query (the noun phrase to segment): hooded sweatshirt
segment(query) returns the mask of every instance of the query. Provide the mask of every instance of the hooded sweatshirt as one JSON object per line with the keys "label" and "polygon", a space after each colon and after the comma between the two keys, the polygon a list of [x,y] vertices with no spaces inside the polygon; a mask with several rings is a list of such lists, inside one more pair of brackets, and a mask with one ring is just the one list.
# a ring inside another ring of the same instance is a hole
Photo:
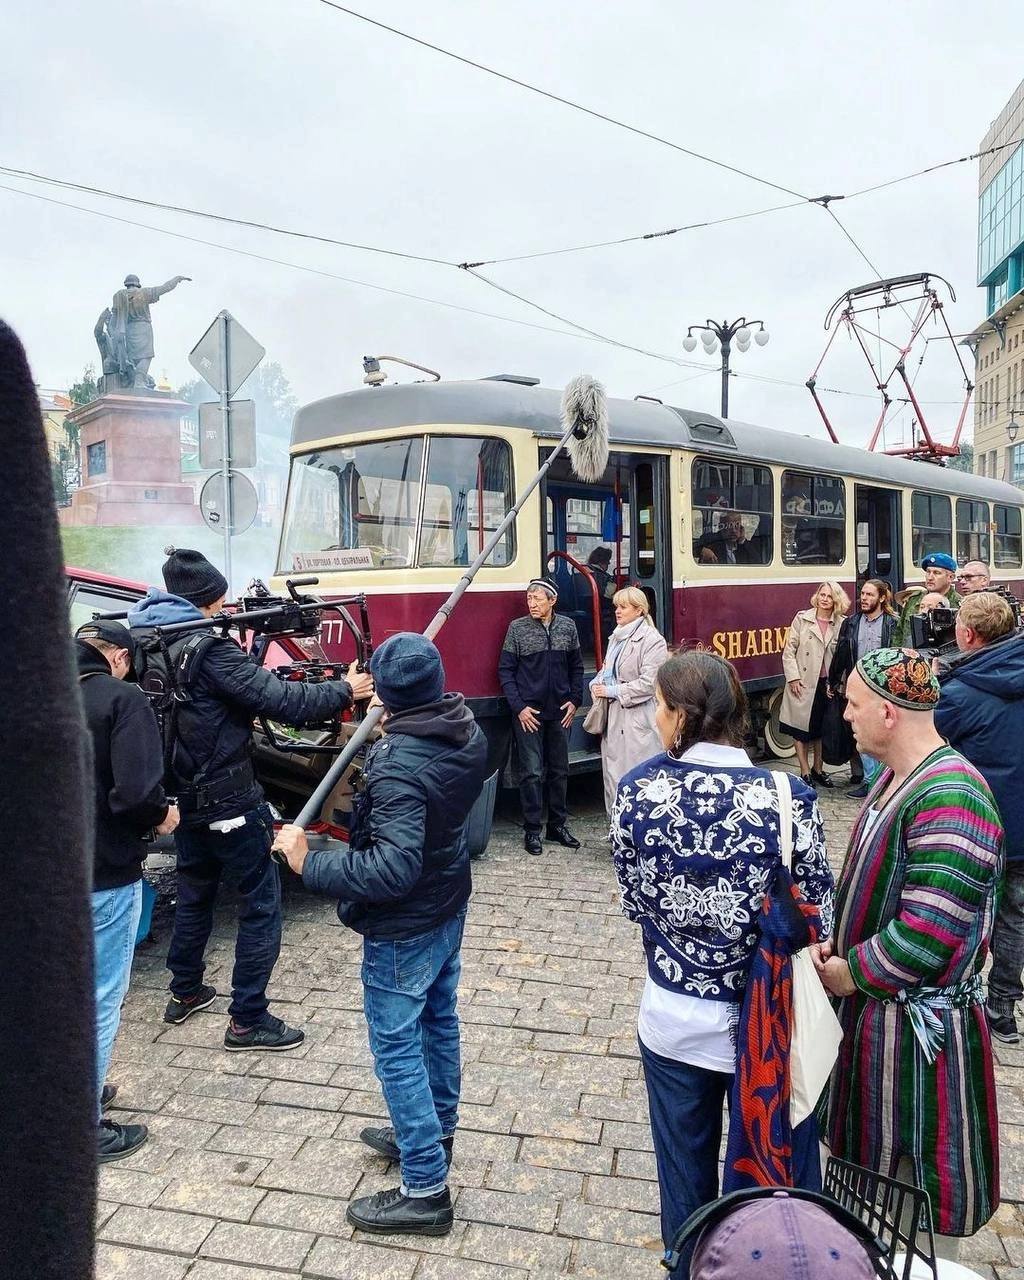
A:
{"label": "hooded sweatshirt", "polygon": [[995,797],[1005,829],[1005,845],[1007,862],[1024,863],[1024,752],[1020,749],[1024,739],[1024,633],[1018,632],[962,657],[940,678],[941,692],[934,718],[937,730],[983,774]]}
{"label": "hooded sweatshirt", "polygon": [[487,743],[461,694],[449,694],[436,702],[396,714],[385,721],[385,734],[367,753],[363,791],[356,798],[348,850],[310,852],[304,865],[303,881],[312,891],[339,898],[338,914],[343,924],[371,938],[395,940],[420,935],[447,922],[466,906],[471,890],[470,862],[463,828],[487,776]]}

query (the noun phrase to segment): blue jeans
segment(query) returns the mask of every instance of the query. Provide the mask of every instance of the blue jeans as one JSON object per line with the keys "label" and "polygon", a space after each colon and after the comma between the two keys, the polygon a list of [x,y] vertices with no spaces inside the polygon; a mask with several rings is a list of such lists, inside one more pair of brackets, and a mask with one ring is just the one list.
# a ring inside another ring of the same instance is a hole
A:
{"label": "blue jeans", "polygon": [[375,1072],[380,1082],[401,1155],[402,1184],[411,1192],[441,1191],[447,1180],[447,1165],[440,1139],[456,1132],[461,1081],[461,1061],[456,996],[461,967],[460,951],[466,910],[426,934],[393,942],[364,938],[362,974],[365,1012]]}
{"label": "blue jeans", "polygon": [[229,1013],[239,1027],[247,1028],[260,1024],[267,1012],[266,988],[280,951],[282,920],[279,870],[268,854],[273,842],[273,822],[269,806],[261,805],[245,814],[245,824],[228,832],[211,831],[207,826],[180,827],[174,832],[177,851],[177,904],[167,964],[172,973],[171,993],[180,999],[195,995],[202,985],[205,969],[204,954],[212,929],[215,902],[222,874],[236,892],[240,901]]}
{"label": "blue jeans", "polygon": [[128,988],[132,960],[141,912],[142,887],[141,880],[126,886],[94,891],[92,897],[96,1014],[97,1069],[97,1124],[100,1117],[100,1097],[120,1021],[121,1007]]}
{"label": "blue jeans", "polygon": [[[698,1067],[657,1055],[639,1043],[646,1084],[661,1200],[661,1228],[665,1249],[670,1248],[677,1231],[692,1213],[719,1197],[718,1161],[722,1135],[723,1102],[728,1100],[734,1075]],[[808,1190],[822,1190],[817,1124],[813,1116],[793,1130],[793,1169],[795,1185]],[[689,1275],[690,1260],[696,1238],[681,1251],[679,1266],[669,1274],[679,1280]]]}

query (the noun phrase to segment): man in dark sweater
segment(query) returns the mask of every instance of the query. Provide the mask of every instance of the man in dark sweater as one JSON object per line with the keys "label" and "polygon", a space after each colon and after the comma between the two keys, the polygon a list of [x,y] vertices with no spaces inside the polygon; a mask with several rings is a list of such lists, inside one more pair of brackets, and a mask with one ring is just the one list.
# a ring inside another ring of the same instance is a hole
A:
{"label": "man in dark sweater", "polygon": [[[305,1035],[269,1013],[266,988],[280,951],[281,919],[280,873],[270,857],[274,816],[255,777],[251,760],[253,717],[262,713],[275,722],[296,726],[326,722],[372,692],[372,679],[365,673],[318,685],[285,681],[255,664],[232,638],[218,636],[189,664],[188,699],[179,704],[169,786],[173,784],[181,813],[181,825],[176,832],[178,892],[173,934],[167,962],[172,974],[171,995],[163,1019],[175,1025],[214,1003],[217,989],[203,983],[205,950],[212,930],[214,908],[221,876],[233,883],[241,900],[225,1048],[229,1050],[284,1051],[300,1046]],[[129,612],[129,623],[137,637],[157,626],[215,616],[224,606],[228,585],[222,574],[199,551],[169,548],[163,572],[166,591],[153,591]],[[172,639],[167,647],[174,661],[187,641]]]}
{"label": "man in dark sweater", "polygon": [[142,901],[142,863],[145,856],[144,837],[152,830],[165,835],[177,826],[178,812],[164,794],[162,748],[157,721],[144,693],[136,685],[123,683],[131,671],[134,643],[129,630],[117,622],[102,620],[81,626],[76,633],[76,656],[80,691],[93,749],[95,833],[92,908],[95,958],[98,1154],[101,1163],[132,1155],[147,1139],[146,1126],[116,1124],[103,1118],[104,1084],[128,984]]}
{"label": "man in dark sweater", "polygon": [[367,753],[363,786],[353,813],[349,849],[308,852],[305,834],[298,826],[285,826],[276,842],[308,889],[337,898],[340,921],[364,936],[362,976],[370,1045],[391,1121],[389,1128],[365,1128],[359,1137],[371,1148],[401,1163],[402,1186],[352,1201],[347,1220],[358,1229],[377,1233],[448,1234],[454,1219],[447,1183],[461,1087],[459,1027],[456,1004],[462,934],[472,884],[464,830],[466,820],[481,791],[487,770],[487,742],[460,694],[444,693],[444,670],[437,648],[422,635],[398,632],[378,647],[370,664],[378,695],[388,713],[382,738]]}
{"label": "man in dark sweater", "polygon": [[542,854],[541,833],[545,790],[547,794],[547,839],[570,848],[578,848],[580,843],[567,827],[568,731],[583,697],[583,665],[576,623],[555,613],[558,591],[552,579],[532,579],[526,592],[527,616],[513,620],[507,631],[499,661],[499,679],[513,714],[513,726],[520,773],[520,792],[524,823],[524,846],[529,854]]}

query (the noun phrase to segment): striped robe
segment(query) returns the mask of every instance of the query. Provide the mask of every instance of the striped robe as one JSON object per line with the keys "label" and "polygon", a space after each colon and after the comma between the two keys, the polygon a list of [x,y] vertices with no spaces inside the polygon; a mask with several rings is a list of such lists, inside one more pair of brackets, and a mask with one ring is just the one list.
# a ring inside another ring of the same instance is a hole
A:
{"label": "striped robe", "polygon": [[905,1006],[894,1001],[900,991],[918,986],[943,987],[965,981],[981,971],[988,949],[1003,858],[1003,832],[991,793],[980,773],[955,751],[945,745],[932,753],[888,800],[873,827],[866,832],[868,810],[893,775],[883,769],[854,827],[836,899],[835,952],[848,960],[858,993],[839,1002],[844,1038],[831,1086],[826,1129],[832,1153],[892,1177],[901,1154],[913,1160],[917,1183],[930,1194],[936,1231],[952,1236],[971,1235],[989,1220],[999,1202],[998,1125],[991,1045],[983,1005],[939,1010],[946,1042],[931,1066],[920,1049]]}

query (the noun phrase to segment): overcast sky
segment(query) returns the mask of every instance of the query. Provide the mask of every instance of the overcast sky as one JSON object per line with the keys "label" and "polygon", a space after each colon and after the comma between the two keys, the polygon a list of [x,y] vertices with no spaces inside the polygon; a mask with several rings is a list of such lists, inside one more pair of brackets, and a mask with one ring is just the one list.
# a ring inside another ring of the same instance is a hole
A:
{"label": "overcast sky", "polygon": [[[792,197],[550,102],[309,0],[107,0],[99,6],[51,0],[44,12],[9,5],[0,21],[0,164],[165,202],[456,262],[549,250],[762,209]],[[845,7],[798,4],[518,0],[508,5],[382,0],[367,11],[383,21],[805,195],[846,192],[973,151],[1021,77],[1024,15],[1005,3],[910,0]],[[453,378],[519,371],[556,386],[583,369],[602,377],[612,394],[656,393],[681,406],[717,409],[718,377],[591,341],[427,304],[331,278],[335,275],[556,329],[566,327],[452,269],[235,228],[0,177],[0,183],[161,229],[146,229],[0,190],[0,312],[21,334],[40,385],[66,388],[96,356],[91,327],[128,271],[156,284],[179,272],[194,277],[155,307],[156,356],[151,373],[177,384],[192,375],[185,357],[220,308],[227,307],[279,360],[302,402],[360,385],[363,354],[400,354]],[[735,358],[736,370],[791,381],[794,387],[734,379],[732,416],[814,435],[823,430],[803,383],[824,348],[823,316],[837,296],[874,275],[825,211],[807,206],[663,239],[486,268],[494,280],[583,325],[632,345],[679,357],[687,324],[743,314],[766,321],[772,341]],[[971,329],[983,315],[976,278],[977,161],[833,207],[883,275],[929,270],[949,278],[960,300],[947,311],[956,333]],[[933,343],[917,386],[925,400],[956,400],[959,378],[951,349]],[[866,369],[843,338],[820,378],[825,385],[870,392]],[[847,440],[862,442],[877,410],[869,398],[830,401]],[[950,437],[956,407],[937,403],[928,410],[938,435]],[[280,260],[277,264],[227,251],[227,247]]]}

